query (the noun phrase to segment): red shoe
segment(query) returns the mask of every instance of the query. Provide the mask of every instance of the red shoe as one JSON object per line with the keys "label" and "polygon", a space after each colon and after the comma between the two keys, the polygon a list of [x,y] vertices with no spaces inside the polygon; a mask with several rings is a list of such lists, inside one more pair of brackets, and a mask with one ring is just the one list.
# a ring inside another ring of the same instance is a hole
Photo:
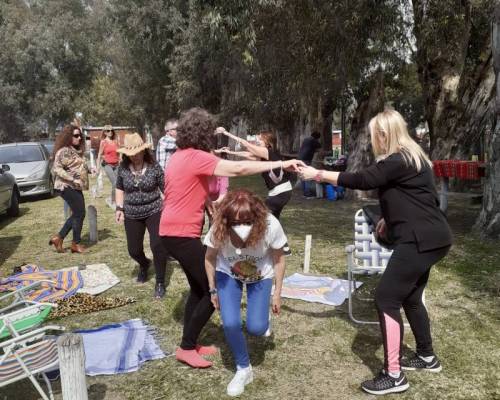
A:
{"label": "red shoe", "polygon": [[200,356],[196,350],[186,350],[179,348],[176,351],[176,358],[177,360],[185,363],[194,368],[205,368],[212,367],[213,363],[204,359],[204,358]]}
{"label": "red shoe", "polygon": [[218,348],[214,346],[213,345],[209,346],[196,345],[196,350],[199,355],[204,356],[210,356],[214,355],[218,352]]}

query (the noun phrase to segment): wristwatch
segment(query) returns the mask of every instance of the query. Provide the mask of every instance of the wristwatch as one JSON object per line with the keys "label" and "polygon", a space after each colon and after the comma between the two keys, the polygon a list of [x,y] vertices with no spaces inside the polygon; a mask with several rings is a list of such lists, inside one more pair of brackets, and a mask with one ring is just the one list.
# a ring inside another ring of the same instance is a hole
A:
{"label": "wristwatch", "polygon": [[211,295],[216,295],[217,293],[217,289],[215,288],[211,289],[209,291],[210,296]]}
{"label": "wristwatch", "polygon": [[116,211],[122,211],[123,213],[124,209],[122,206],[120,206],[116,205],[115,210]]}

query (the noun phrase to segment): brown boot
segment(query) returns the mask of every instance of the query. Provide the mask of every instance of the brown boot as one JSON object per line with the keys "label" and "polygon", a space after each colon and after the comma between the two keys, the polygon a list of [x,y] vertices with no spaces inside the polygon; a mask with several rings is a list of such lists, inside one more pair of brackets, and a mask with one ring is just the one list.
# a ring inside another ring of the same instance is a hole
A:
{"label": "brown boot", "polygon": [[74,253],[84,253],[86,250],[84,246],[80,244],[78,244],[74,242],[72,242],[71,247],[71,252]]}
{"label": "brown boot", "polygon": [[54,245],[56,252],[60,253],[64,253],[65,251],[63,247],[63,240],[65,240],[58,235],[55,235],[49,239],[49,245]]}

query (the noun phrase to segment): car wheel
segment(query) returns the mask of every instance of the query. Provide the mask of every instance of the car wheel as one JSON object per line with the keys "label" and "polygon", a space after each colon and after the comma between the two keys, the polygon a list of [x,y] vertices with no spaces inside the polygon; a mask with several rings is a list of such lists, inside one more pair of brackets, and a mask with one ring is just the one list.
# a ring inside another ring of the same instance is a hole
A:
{"label": "car wheel", "polygon": [[19,203],[20,197],[18,192],[16,188],[14,188],[12,192],[10,204],[10,206],[7,210],[7,215],[11,217],[17,217],[19,214]]}

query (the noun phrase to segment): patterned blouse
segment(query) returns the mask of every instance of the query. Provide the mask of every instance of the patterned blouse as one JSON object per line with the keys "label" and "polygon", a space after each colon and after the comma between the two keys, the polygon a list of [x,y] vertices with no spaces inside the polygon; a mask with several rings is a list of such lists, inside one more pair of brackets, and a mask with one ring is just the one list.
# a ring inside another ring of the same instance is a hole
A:
{"label": "patterned blouse", "polygon": [[124,213],[126,218],[133,219],[143,219],[161,211],[163,202],[161,196],[164,190],[164,173],[160,166],[156,163],[152,165],[146,164],[146,168],[143,174],[136,175],[127,167],[121,163],[117,171],[117,175],[116,188],[124,192]]}
{"label": "patterned blouse", "polygon": [[53,175],[55,176],[54,189],[61,191],[68,187],[78,190],[88,190],[88,169],[85,158],[82,153],[78,151],[72,146],[66,146],[58,150],[54,158],[54,162],[52,170]]}

